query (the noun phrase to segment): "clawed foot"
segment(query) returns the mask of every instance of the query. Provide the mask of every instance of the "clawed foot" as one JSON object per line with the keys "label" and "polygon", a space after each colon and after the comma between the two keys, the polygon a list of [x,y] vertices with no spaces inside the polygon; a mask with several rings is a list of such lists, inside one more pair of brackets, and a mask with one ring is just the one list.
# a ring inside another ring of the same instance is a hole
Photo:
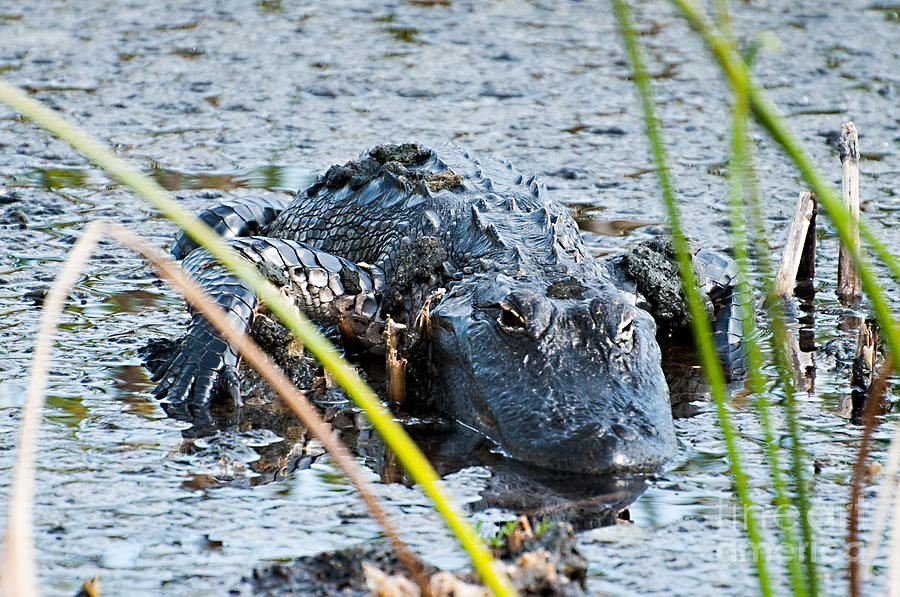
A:
{"label": "clawed foot", "polygon": [[163,408],[170,417],[193,423],[193,430],[195,435],[209,435],[221,427],[222,420],[212,413],[224,406],[233,413],[239,410],[241,404],[240,383],[236,373],[237,356],[224,340],[209,334],[193,334],[187,336],[157,368],[151,379],[159,382],[154,391],[155,397],[161,400]]}

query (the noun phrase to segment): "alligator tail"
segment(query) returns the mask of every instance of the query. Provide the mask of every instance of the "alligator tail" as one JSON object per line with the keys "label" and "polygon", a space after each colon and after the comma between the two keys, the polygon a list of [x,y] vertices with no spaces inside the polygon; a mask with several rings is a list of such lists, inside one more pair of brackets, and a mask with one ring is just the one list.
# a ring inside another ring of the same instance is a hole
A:
{"label": "alligator tail", "polygon": [[695,263],[699,266],[701,287],[714,306],[714,315],[712,323],[714,343],[728,380],[738,380],[745,376],[748,364],[743,344],[743,321],[752,311],[752,306],[741,304],[736,289],[737,265],[735,261],[720,253],[702,249],[695,255]]}
{"label": "alligator tail", "polygon": [[[276,218],[292,201],[292,197],[285,195],[245,198],[237,201],[224,202],[202,212],[198,218],[208,225],[217,233],[224,238],[242,237],[257,234]],[[177,259],[183,259],[199,246],[183,231],[179,231],[171,250],[172,255]]]}

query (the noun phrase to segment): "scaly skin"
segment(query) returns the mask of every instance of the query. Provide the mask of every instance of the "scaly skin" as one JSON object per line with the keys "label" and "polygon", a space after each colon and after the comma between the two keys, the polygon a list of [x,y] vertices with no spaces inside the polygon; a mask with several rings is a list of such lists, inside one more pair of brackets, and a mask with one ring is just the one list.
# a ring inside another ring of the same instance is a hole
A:
{"label": "scaly skin", "polygon": [[[243,207],[215,208],[203,216],[227,237],[258,229],[257,237],[231,241],[283,286],[311,317],[339,324],[345,334],[377,350],[386,316],[410,327],[404,348],[424,400],[442,413],[484,433],[515,459],[552,469],[596,473],[657,471],[675,452],[675,434],[653,318],[635,305],[636,295],[618,290],[605,266],[590,255],[573,220],[534,177],[526,180],[507,163],[493,158],[479,161],[452,147],[436,152],[414,145],[376,147],[355,162],[333,168],[274,217],[279,205],[254,203],[249,220]],[[234,356],[201,317],[195,316],[182,349],[159,373],[158,396],[166,398],[176,416],[205,421],[216,387],[235,397]],[[207,288],[246,330],[257,306],[251,293],[199,251],[185,259]],[[324,277],[333,283],[313,288],[297,281]],[[186,252],[190,243],[179,238],[175,254]]]}

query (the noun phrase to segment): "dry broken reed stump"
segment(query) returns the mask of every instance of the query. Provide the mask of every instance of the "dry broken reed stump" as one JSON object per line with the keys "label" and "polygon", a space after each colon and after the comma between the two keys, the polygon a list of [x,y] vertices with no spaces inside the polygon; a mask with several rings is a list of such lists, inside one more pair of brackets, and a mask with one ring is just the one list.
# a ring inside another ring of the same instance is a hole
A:
{"label": "dry broken reed stump", "polygon": [[850,384],[852,388],[852,409],[851,420],[859,425],[866,402],[870,399],[874,400],[878,398],[871,395],[875,375],[878,338],[877,323],[872,319],[867,319],[858,329],[856,356],[852,363]]}
{"label": "dry broken reed stump", "polygon": [[816,233],[815,226],[816,202],[811,192],[803,191],[799,195],[794,214],[789,229],[781,260],[775,279],[775,292],[779,297],[790,298],[793,293],[796,279],[811,281],[814,274]]}
{"label": "dry broken reed stump", "polygon": [[[846,208],[853,221],[853,241],[854,247],[858,252],[860,247],[859,226],[859,163],[858,132],[852,121],[842,125],[842,133],[839,140],[838,145],[842,168],[842,197]],[[853,266],[849,250],[841,243],[838,266],[838,298],[845,303],[854,303],[859,300],[861,284],[858,276]]]}

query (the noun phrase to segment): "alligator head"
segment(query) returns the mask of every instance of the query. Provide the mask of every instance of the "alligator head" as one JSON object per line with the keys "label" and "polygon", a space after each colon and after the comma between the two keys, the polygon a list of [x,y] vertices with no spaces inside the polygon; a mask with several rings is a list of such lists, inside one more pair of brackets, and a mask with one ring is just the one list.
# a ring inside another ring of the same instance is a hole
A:
{"label": "alligator head", "polygon": [[525,462],[552,469],[594,473],[625,473],[657,470],[674,455],[676,443],[667,386],[662,372],[654,322],[648,313],[629,304],[624,295],[601,278],[594,288],[586,288],[571,278],[548,284],[529,279],[517,279],[501,274],[480,274],[452,288],[431,312],[431,375],[436,376],[433,397],[442,411],[493,439],[508,455]]}

